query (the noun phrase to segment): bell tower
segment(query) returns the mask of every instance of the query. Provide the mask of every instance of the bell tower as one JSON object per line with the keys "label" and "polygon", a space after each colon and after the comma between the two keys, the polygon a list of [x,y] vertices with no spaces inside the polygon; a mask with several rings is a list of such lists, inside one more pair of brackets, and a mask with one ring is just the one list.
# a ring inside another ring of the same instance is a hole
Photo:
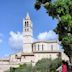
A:
{"label": "bell tower", "polygon": [[23,20],[23,52],[26,53],[32,53],[32,39],[33,35],[32,26],[32,22],[28,13],[27,14],[25,20]]}

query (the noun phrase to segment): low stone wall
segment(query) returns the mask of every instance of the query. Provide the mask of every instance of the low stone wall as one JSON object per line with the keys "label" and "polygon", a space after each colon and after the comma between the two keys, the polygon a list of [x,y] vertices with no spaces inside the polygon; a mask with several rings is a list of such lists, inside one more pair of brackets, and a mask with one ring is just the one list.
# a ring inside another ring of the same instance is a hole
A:
{"label": "low stone wall", "polygon": [[19,64],[15,65],[16,64],[9,65],[11,64],[2,64],[4,65],[0,64],[0,72],[3,72],[10,69],[10,67],[15,67],[15,68],[19,67]]}

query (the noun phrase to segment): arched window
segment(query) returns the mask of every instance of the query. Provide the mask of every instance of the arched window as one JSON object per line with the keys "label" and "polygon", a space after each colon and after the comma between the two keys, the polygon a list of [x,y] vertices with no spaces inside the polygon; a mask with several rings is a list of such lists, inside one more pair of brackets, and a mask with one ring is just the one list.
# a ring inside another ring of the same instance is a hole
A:
{"label": "arched window", "polygon": [[25,31],[26,33],[26,28]]}
{"label": "arched window", "polygon": [[42,43],[42,50],[43,52],[43,47],[44,47]]}
{"label": "arched window", "polygon": [[25,28],[26,26],[26,21],[25,23]]}
{"label": "arched window", "polygon": [[32,45],[32,52],[33,50],[33,43]]}
{"label": "arched window", "polygon": [[17,59],[17,55],[15,55],[16,60]]}
{"label": "arched window", "polygon": [[38,52],[39,50],[39,43],[38,45]]}
{"label": "arched window", "polygon": [[51,51],[53,51],[53,45],[51,45]]}
{"label": "arched window", "polygon": [[29,25],[27,20],[27,22],[27,28]]}
{"label": "arched window", "polygon": [[36,52],[36,45],[34,43],[34,49]]}
{"label": "arched window", "polygon": [[35,52],[36,50],[36,45],[34,43],[34,47],[33,45]]}

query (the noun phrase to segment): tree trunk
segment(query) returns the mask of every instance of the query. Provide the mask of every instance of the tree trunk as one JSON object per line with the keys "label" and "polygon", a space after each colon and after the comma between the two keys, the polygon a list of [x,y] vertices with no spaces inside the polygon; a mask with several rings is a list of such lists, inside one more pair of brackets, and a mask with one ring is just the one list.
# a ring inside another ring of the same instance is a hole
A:
{"label": "tree trunk", "polygon": [[70,57],[69,58],[70,63],[69,67],[68,72],[72,72],[72,56]]}
{"label": "tree trunk", "polygon": [[72,64],[72,56],[68,59],[70,59],[70,63]]}

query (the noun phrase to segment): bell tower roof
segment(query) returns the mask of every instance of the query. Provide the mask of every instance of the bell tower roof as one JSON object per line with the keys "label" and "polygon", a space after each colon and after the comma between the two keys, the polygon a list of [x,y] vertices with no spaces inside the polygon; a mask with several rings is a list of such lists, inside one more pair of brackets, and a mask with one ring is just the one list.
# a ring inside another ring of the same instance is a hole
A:
{"label": "bell tower roof", "polygon": [[30,20],[29,12],[28,14],[27,12],[26,19],[26,20]]}

